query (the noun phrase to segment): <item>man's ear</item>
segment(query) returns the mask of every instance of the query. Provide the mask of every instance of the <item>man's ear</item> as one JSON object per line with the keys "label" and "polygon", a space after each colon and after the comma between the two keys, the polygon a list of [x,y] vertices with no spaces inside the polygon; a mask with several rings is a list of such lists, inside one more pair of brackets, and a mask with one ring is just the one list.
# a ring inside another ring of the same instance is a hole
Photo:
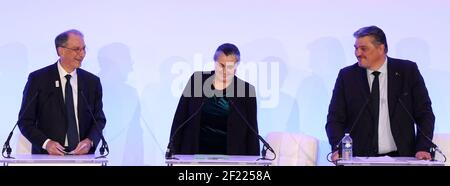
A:
{"label": "man's ear", "polygon": [[385,53],[385,45],[384,44],[380,44],[379,47],[382,52]]}
{"label": "man's ear", "polygon": [[60,55],[64,52],[62,48],[63,47],[57,47],[56,51],[57,49],[57,55],[60,56],[62,56]]}

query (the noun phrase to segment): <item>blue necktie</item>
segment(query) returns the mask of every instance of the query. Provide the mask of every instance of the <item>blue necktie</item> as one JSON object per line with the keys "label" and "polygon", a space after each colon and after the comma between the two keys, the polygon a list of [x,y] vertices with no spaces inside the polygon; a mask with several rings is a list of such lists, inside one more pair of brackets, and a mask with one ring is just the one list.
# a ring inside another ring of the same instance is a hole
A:
{"label": "blue necktie", "polygon": [[72,87],[70,83],[71,75],[69,74],[65,76],[67,80],[65,88],[65,101],[66,111],[67,127],[67,131],[68,147],[69,147],[68,151],[71,151],[75,149],[79,142],[78,130],[77,127],[74,108],[74,103],[73,96]]}

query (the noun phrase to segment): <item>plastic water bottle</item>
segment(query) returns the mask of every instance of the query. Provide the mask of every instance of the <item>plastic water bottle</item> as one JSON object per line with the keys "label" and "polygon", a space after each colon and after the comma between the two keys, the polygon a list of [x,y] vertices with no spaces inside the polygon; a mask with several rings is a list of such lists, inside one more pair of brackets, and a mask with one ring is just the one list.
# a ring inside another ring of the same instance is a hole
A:
{"label": "plastic water bottle", "polygon": [[349,134],[350,133],[345,133],[345,136],[343,137],[341,146],[342,148],[342,160],[348,160],[352,159],[353,155],[352,150],[352,139]]}

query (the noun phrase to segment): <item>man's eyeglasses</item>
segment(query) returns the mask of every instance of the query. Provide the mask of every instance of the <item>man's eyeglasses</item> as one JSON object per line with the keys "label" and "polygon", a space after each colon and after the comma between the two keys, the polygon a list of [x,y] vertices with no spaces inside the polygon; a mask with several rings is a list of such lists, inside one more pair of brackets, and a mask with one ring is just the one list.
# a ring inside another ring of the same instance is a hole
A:
{"label": "man's eyeglasses", "polygon": [[77,53],[79,53],[83,51],[84,52],[86,52],[86,46],[85,46],[81,48],[77,47],[78,48],[71,48],[63,46],[60,47],[71,50]]}

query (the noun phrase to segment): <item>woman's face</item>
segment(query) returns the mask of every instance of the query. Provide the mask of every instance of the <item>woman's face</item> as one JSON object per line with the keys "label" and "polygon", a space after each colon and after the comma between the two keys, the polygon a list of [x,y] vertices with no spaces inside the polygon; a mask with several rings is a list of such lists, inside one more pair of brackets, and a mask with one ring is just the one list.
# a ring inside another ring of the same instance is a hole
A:
{"label": "woman's face", "polygon": [[215,64],[215,69],[216,79],[222,81],[227,81],[227,82],[232,80],[236,72],[237,64],[238,66],[237,60],[235,55],[230,55],[226,56],[225,54],[221,53],[220,53]]}

